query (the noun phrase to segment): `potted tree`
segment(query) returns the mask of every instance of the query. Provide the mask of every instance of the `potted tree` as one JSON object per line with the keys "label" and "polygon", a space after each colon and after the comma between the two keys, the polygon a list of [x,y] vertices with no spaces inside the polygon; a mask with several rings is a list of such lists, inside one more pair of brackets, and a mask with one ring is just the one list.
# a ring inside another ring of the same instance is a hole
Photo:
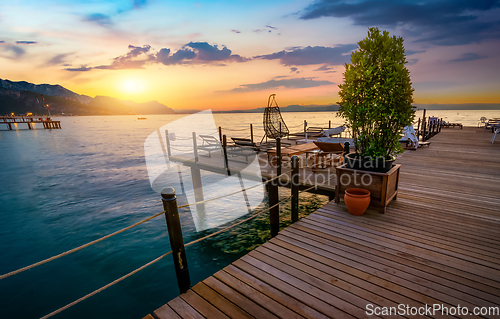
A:
{"label": "potted tree", "polygon": [[[351,63],[345,63],[344,83],[339,85],[340,107],[338,115],[345,119],[345,126],[351,129],[356,152],[346,155],[345,164],[338,169],[363,170],[362,174],[371,174],[365,171],[376,172],[364,180],[377,184],[377,174],[394,174],[396,179],[392,181],[392,186],[396,188],[385,197],[376,195],[389,191],[379,187],[387,187],[388,179],[380,179],[381,185],[370,185],[372,196],[372,201],[378,201],[385,208],[388,201],[397,195],[397,179],[399,175],[399,166],[393,164],[394,156],[403,151],[399,142],[402,130],[406,126],[412,125],[415,116],[415,112],[412,106],[413,98],[413,90],[408,69],[404,66],[407,62],[402,37],[392,36],[386,31],[381,32],[377,27],[369,29],[367,37],[358,43],[359,48],[351,54]],[[342,172],[337,171],[337,189],[342,190],[339,185]],[[354,184],[355,188],[361,186]]]}

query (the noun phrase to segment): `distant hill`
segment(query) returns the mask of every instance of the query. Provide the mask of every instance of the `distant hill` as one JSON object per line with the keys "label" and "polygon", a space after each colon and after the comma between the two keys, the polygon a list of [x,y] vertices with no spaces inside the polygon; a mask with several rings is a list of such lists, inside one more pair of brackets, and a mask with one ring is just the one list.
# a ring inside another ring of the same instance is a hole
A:
{"label": "distant hill", "polygon": [[18,114],[23,114],[31,112],[36,115],[41,115],[49,113],[43,104],[42,93],[46,104],[48,104],[52,115],[60,114],[71,115],[113,115],[136,114],[174,114],[174,110],[156,101],[152,101],[143,103],[137,103],[129,100],[125,101],[116,98],[104,96],[97,96],[94,98],[84,95],[80,95],[59,85],[41,84],[35,84],[23,81],[17,82],[0,79],[0,115],[13,113]]}
{"label": "distant hill", "polygon": [[[280,112],[321,112],[328,111],[332,112],[337,110],[338,112],[339,106],[335,104],[329,105],[289,105],[285,107],[280,107]],[[265,107],[260,108],[243,110],[219,111],[213,111],[213,113],[264,113]]]}

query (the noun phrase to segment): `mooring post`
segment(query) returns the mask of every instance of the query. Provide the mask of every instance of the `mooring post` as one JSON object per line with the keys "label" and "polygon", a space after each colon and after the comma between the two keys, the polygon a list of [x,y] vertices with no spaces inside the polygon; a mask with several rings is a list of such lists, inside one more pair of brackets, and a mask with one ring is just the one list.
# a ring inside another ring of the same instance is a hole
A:
{"label": "mooring post", "polygon": [[276,148],[277,166],[277,176],[281,175],[282,156],[281,155],[281,139],[282,138],[278,137],[276,139]]}
{"label": "mooring post", "polygon": [[218,127],[219,135],[219,139],[221,143],[223,142],[222,139],[222,130],[221,126]]}
{"label": "mooring post", "polygon": [[298,221],[298,211],[299,199],[298,195],[299,181],[299,157],[297,156],[293,156],[291,160],[292,164],[291,187],[291,217],[292,223]]}
{"label": "mooring post", "polygon": [[253,124],[250,124],[250,133],[252,145],[254,143],[253,130]]}
{"label": "mooring post", "polygon": [[196,133],[194,132],[192,132],[193,146],[194,158],[195,162],[198,162],[198,158],[197,145]]}
{"label": "mooring post", "polygon": [[331,120],[329,120],[329,127],[327,128],[331,129]]}
{"label": "mooring post", "polygon": [[165,130],[166,141],[167,149],[167,154],[169,158],[171,155],[171,150],[169,134],[168,130]]}
{"label": "mooring post", "polygon": [[439,124],[439,132],[441,132],[442,127],[442,123],[443,121],[441,117]]}
{"label": "mooring post", "polygon": [[222,142],[223,140],[223,145],[224,161],[228,176],[230,176],[231,175],[230,170],[228,163],[227,148],[227,142],[226,135],[223,135]]}
{"label": "mooring post", "polygon": [[279,203],[278,184],[277,179],[273,181],[266,184],[268,193],[269,207],[276,206],[270,209],[270,224],[271,236],[274,237],[278,234],[279,230]]}
{"label": "mooring post", "polygon": [[426,139],[426,116],[425,118],[426,113],[426,109],[424,109],[422,121],[422,141],[425,141]]}
{"label": "mooring post", "polygon": [[171,187],[166,187],[161,192],[168,232],[174,265],[179,289],[182,294],[189,289],[191,285],[186,255],[184,245],[182,232],[176,200],[175,189]]}

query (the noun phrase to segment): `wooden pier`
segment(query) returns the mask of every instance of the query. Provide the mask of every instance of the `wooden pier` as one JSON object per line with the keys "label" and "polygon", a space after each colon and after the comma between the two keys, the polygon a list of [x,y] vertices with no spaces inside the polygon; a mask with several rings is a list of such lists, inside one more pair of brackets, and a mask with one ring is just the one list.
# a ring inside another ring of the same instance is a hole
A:
{"label": "wooden pier", "polygon": [[[396,162],[402,164],[398,198],[389,204],[385,215],[371,208],[363,216],[351,216],[342,203],[338,205],[332,202],[283,230],[277,236],[158,309],[148,318],[374,318],[365,311],[376,307],[421,307],[437,305],[444,307],[466,307],[470,315],[475,307],[488,307],[494,313],[479,315],[488,318],[498,317],[500,303],[500,166],[500,142],[490,143],[491,132],[482,128],[465,128],[461,130],[444,130],[432,139],[432,145],[428,148],[408,151]],[[417,315],[379,315],[387,318],[416,317],[450,317],[437,312]],[[454,316],[459,318],[475,317],[461,313]]]}
{"label": "wooden pier", "polygon": [[60,121],[54,121],[49,118],[37,117],[30,116],[22,117],[13,117],[7,116],[9,117],[3,116],[5,117],[0,117],[0,124],[7,124],[9,130],[13,130],[13,126],[19,124],[23,123],[27,124],[29,130],[34,129],[34,124],[42,124],[45,129],[61,129]]}

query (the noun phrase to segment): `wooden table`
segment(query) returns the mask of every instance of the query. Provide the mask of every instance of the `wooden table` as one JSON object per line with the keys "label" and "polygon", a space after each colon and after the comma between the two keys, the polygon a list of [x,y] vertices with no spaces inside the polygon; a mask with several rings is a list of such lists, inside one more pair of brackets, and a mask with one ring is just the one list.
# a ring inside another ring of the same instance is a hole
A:
{"label": "wooden table", "polygon": [[[288,157],[288,161],[293,156],[297,155],[298,156],[307,152],[320,149],[313,143],[307,143],[284,148],[281,149],[282,162],[284,157]],[[276,148],[275,148],[268,150],[267,154],[269,163],[274,167],[277,163],[277,157],[276,159],[277,153]]]}

